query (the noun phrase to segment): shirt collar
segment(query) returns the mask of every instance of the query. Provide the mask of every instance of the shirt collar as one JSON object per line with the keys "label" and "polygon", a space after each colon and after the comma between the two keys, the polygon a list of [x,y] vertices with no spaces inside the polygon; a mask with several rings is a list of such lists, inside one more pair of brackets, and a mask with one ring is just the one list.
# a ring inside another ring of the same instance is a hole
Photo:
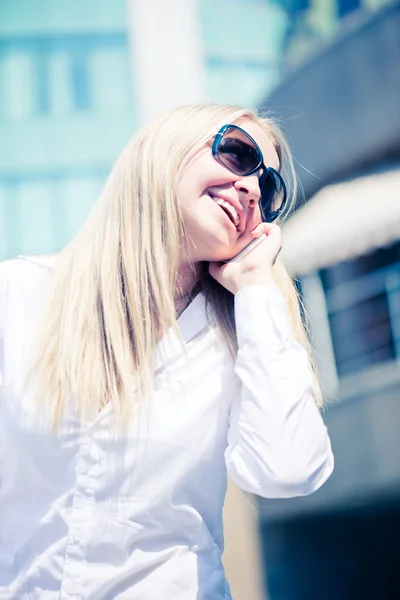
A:
{"label": "shirt collar", "polygon": [[207,312],[206,296],[201,291],[181,314],[177,320],[178,329],[179,333],[171,327],[157,345],[155,357],[155,370],[156,372],[168,362],[178,355],[182,353],[183,347],[192,339],[205,328],[213,324]]}

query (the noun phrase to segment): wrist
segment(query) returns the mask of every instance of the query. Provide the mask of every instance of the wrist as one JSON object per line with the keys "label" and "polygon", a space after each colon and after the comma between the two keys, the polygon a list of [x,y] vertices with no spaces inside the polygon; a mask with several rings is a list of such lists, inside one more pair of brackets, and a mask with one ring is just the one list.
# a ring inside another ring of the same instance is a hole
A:
{"label": "wrist", "polygon": [[242,276],[236,280],[233,284],[233,293],[236,294],[242,289],[249,286],[257,286],[272,287],[276,288],[277,287],[272,274],[265,274],[265,272],[258,274],[252,272]]}

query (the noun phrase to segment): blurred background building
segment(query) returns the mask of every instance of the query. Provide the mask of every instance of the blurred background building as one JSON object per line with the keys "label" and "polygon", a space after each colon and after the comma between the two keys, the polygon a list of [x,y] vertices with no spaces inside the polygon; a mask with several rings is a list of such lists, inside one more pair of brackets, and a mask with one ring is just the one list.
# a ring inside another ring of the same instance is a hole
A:
{"label": "blurred background building", "polygon": [[[311,55],[288,73],[262,104],[279,109],[298,165],[306,202],[284,226],[284,257],[288,266],[297,277],[310,318],[313,340],[325,397],[329,400],[326,416],[335,454],[335,472],[325,486],[310,498],[263,504],[261,520],[270,594],[275,600],[309,600],[398,598],[400,586],[397,543],[400,521],[400,447],[398,442],[400,417],[400,2],[373,7],[354,2],[337,2],[337,15],[343,17],[342,26]],[[293,38],[289,46],[307,54],[312,44],[304,30],[308,9],[298,12],[299,39]]]}
{"label": "blurred background building", "polygon": [[20,254],[39,254],[59,251],[76,233],[98,195],[115,158],[140,124],[167,107],[193,101],[216,101],[264,108],[276,112],[291,143],[306,201],[284,227],[284,257],[297,279],[308,311],[325,395],[329,399],[326,415],[336,458],[336,471],[328,483],[312,497],[281,501],[269,501],[246,497],[231,485],[225,512],[227,570],[235,600],[310,600],[397,598],[399,586],[397,539],[400,533],[400,369],[400,3],[379,0],[75,0],[0,0],[0,260]]}

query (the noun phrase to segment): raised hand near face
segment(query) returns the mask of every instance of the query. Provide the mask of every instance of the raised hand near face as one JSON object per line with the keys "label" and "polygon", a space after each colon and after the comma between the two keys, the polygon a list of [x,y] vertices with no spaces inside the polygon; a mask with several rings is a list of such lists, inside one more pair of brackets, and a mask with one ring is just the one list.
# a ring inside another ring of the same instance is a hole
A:
{"label": "raised hand near face", "polygon": [[235,294],[244,287],[250,285],[263,285],[270,286],[274,285],[272,270],[273,265],[281,249],[281,233],[280,229],[277,225],[269,223],[259,223],[251,233],[254,240],[258,240],[262,235],[263,241],[257,245],[247,253],[245,251],[226,263],[214,262],[209,262],[209,272],[218,282],[232,293]]}

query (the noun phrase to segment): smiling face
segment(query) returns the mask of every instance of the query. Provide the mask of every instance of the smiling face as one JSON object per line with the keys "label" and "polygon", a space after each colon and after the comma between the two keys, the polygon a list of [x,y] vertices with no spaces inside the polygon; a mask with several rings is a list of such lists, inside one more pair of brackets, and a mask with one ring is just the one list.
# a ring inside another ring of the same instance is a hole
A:
{"label": "smiling face", "polygon": [[[250,232],[262,221],[259,207],[260,191],[258,173],[247,176],[235,175],[213,158],[211,149],[212,141],[198,150],[191,158],[184,171],[178,184],[177,194],[186,231],[185,246],[185,259],[192,264],[204,261],[220,261],[229,259],[241,251],[252,239]],[[272,140],[257,123],[248,120],[236,123],[254,138],[261,149],[265,165],[279,170],[279,159]]]}

